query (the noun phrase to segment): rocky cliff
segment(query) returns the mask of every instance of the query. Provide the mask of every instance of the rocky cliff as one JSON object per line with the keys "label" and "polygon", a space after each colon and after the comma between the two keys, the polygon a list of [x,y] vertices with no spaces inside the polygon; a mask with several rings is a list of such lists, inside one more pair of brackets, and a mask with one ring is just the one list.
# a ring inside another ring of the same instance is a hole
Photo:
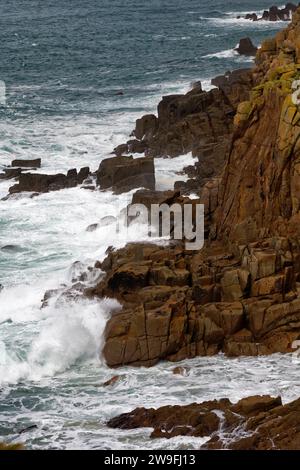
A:
{"label": "rocky cliff", "polygon": [[232,241],[250,242],[269,235],[299,237],[299,199],[300,115],[300,108],[292,102],[293,81],[300,79],[300,10],[298,9],[291,24],[286,30],[279,32],[275,38],[264,42],[256,57],[257,67],[252,71],[255,85],[250,94],[250,99],[239,104],[235,118],[235,130],[230,153],[220,185],[220,201],[215,217],[219,238],[227,237]]}
{"label": "rocky cliff", "polygon": [[[123,311],[113,316],[107,324],[104,355],[108,365],[152,365],[161,359],[177,360],[198,355],[208,355],[222,351],[230,356],[267,354],[292,351],[293,341],[300,338],[300,259],[299,238],[300,178],[300,109],[292,102],[293,82],[300,78],[300,8],[294,14],[292,23],[274,38],[265,41],[257,54],[255,69],[236,81],[228,76],[218,78],[214,83],[219,87],[208,97],[199,89],[184,97],[164,99],[160,106],[158,118],[149,117],[137,123],[136,134],[149,153],[155,153],[163,139],[169,138],[170,147],[164,144],[164,148],[173,148],[175,135],[181,142],[174,154],[181,149],[196,151],[198,138],[208,130],[199,117],[204,113],[209,121],[215,108],[210,108],[215,100],[222,100],[220,119],[234,110],[235,114],[231,133],[222,131],[227,125],[226,119],[215,136],[225,136],[229,146],[223,153],[226,166],[210,180],[197,179],[199,199],[194,201],[205,203],[207,241],[204,249],[199,252],[186,252],[182,244],[173,244],[168,249],[151,245],[130,245],[119,251],[111,251],[100,267],[106,272],[105,277],[88,295],[116,297],[123,305]],[[175,201],[185,205],[186,199],[175,193],[165,196],[168,204]],[[186,147],[181,145],[191,128],[192,122],[196,130]]]}

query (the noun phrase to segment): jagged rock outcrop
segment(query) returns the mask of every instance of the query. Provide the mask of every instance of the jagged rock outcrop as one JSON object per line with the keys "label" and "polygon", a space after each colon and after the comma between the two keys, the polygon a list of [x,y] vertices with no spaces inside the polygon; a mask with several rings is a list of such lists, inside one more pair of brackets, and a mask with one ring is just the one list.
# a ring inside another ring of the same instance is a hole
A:
{"label": "jagged rock outcrop", "polygon": [[12,194],[23,192],[43,193],[77,186],[78,184],[82,184],[85,179],[89,176],[90,172],[89,167],[84,167],[78,172],[74,169],[68,171],[67,175],[61,174],[50,175],[46,174],[28,173],[20,173],[18,176],[18,183],[9,188],[9,193]]}
{"label": "jagged rock outcrop", "polygon": [[202,90],[201,83],[196,82],[191,91],[184,95],[175,95],[165,96],[159,104],[157,116],[153,115],[146,115],[136,121],[136,126],[132,134],[134,138],[116,148],[115,152],[118,157],[132,153],[140,153],[150,156],[159,157],[164,156],[175,157],[190,152],[198,159],[195,168],[191,168],[189,172],[189,181],[179,185],[182,192],[189,192],[199,190],[207,180],[213,178],[221,172],[229,150],[233,129],[233,119],[238,103],[249,99],[249,93],[253,85],[252,76],[250,69],[238,70],[216,78],[212,83],[218,88],[207,92]]}
{"label": "jagged rock outcrop", "polygon": [[251,56],[255,56],[258,49],[254,45],[249,37],[245,38],[243,38],[239,41],[239,45],[238,46],[235,50],[241,55]]}
{"label": "jagged rock outcrop", "polygon": [[117,193],[126,192],[136,188],[144,188],[152,190],[155,190],[155,176],[154,161],[152,157],[134,159],[132,156],[117,156],[102,160],[102,161],[97,172],[97,183],[101,189],[110,189]]}
{"label": "jagged rock outcrop", "polygon": [[11,166],[7,166],[3,168],[3,172],[1,173],[0,174],[0,180],[19,178],[22,172],[27,170],[28,169],[36,169],[41,167],[41,160],[40,158],[38,159],[28,159],[24,160],[18,159],[12,161]]}
{"label": "jagged rock outcrop", "polygon": [[254,84],[253,78],[253,74],[251,69],[238,69],[231,72],[229,71],[224,74],[225,75],[218,76],[211,80],[212,85],[219,88],[226,100],[234,110],[236,112],[237,107],[239,103],[248,100],[250,95],[250,92]]}
{"label": "jagged rock outcrop", "polygon": [[12,161],[11,165],[12,167],[31,168],[40,168],[41,166],[41,158],[37,158],[39,159],[17,159]]}
{"label": "jagged rock outcrop", "polygon": [[185,95],[173,95],[164,97],[158,107],[158,117],[147,115],[138,120],[134,132],[135,140],[131,140],[115,149],[116,155],[139,152],[151,156],[168,156],[173,157],[190,152],[198,159],[198,170],[190,178],[196,177],[197,181],[191,180],[188,185],[182,184],[192,190],[196,186],[200,187],[206,179],[210,178],[221,171],[227,154],[233,129],[233,122],[234,110],[222,92],[216,89],[209,92],[203,92],[199,85]]}
{"label": "jagged rock outcrop", "polygon": [[215,219],[218,226],[218,234],[220,238],[226,237],[232,241],[247,242],[271,235],[282,236],[299,236],[299,217],[300,197],[298,187],[298,170],[300,154],[299,140],[300,132],[300,117],[298,105],[293,103],[293,83],[300,78],[300,10],[296,11],[292,24],[287,29],[278,33],[275,39],[265,41],[258,52],[256,60],[257,66],[253,73],[257,83],[250,95],[250,100],[242,102],[239,106],[235,119],[235,130],[230,155],[220,184],[219,203]]}
{"label": "jagged rock outcrop", "polygon": [[300,450],[300,403],[299,399],[285,405],[282,404],[280,397],[274,398],[267,396],[253,396],[241,400],[234,405],[227,399],[217,400],[182,406],[166,406],[156,409],[138,408],[132,411],[113,418],[107,423],[109,427],[122,429],[153,428],[151,438],[171,438],[177,436],[207,437],[208,441],[202,445],[200,449],[267,450]]}
{"label": "jagged rock outcrop", "polygon": [[145,244],[131,244],[119,251],[111,251],[103,263],[96,266],[107,273],[96,287],[88,291],[88,295],[93,296],[117,298],[123,306],[123,310],[113,315],[107,324],[105,335],[106,341],[103,352],[108,365],[113,367],[126,364],[151,366],[163,359],[175,361],[202,355],[210,355],[222,351],[229,356],[270,354],[276,352],[293,352],[292,343],[300,337],[300,327],[299,268],[295,267],[291,255],[291,248],[287,239],[269,239],[242,247],[242,254],[229,253],[221,244],[212,244],[197,254],[186,250],[180,245],[175,243],[168,248]]}
{"label": "jagged rock outcrop", "polygon": [[[264,11],[262,16],[260,17],[255,13],[251,13],[244,15],[244,19],[255,21],[273,21],[271,22],[280,21],[289,21],[293,12],[297,11],[297,5],[289,2],[282,8],[276,6],[272,6],[267,10]],[[242,18],[238,15],[238,19]]]}

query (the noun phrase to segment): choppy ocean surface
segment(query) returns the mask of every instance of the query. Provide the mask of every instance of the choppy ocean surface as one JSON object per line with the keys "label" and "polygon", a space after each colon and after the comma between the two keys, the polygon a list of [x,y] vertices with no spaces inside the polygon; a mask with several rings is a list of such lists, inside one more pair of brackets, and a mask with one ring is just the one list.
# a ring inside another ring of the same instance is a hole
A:
{"label": "choppy ocean surface", "polygon": [[[33,199],[22,197],[0,203],[0,313],[0,440],[21,441],[29,448],[76,448],[129,449],[146,448],[193,449],[201,446],[202,440],[188,437],[150,441],[148,430],[128,431],[108,430],[104,425],[108,418],[138,406],[156,406],[225,397],[235,400],[251,394],[261,393],[280,394],[286,402],[300,395],[297,365],[290,356],[277,355],[266,358],[227,359],[222,356],[187,361],[192,370],[188,377],[172,375],[172,364],[163,363],[151,369],[121,369],[122,379],[112,387],[104,388],[100,385],[114,374],[103,362],[100,355],[103,330],[111,311],[119,306],[113,301],[90,302],[86,301],[50,302],[48,307],[40,309],[44,292],[63,284],[69,286],[77,273],[102,258],[108,245],[123,246],[125,238],[114,239],[109,226],[93,232],[86,232],[86,227],[107,215],[115,215],[127,205],[129,195],[116,195],[74,188],[42,195]],[[206,1],[204,6],[197,0],[97,0],[58,2],[51,0],[13,0],[0,4],[0,80],[6,81],[7,105],[0,108],[0,168],[15,158],[42,158],[42,171],[53,173],[88,165],[94,170],[116,145],[125,141],[132,130],[136,117],[154,111],[162,95],[188,91],[192,82],[199,80],[208,88],[213,76],[235,68],[251,66],[251,59],[238,56],[233,50],[241,37],[248,36],[257,44],[283,27],[284,23],[256,23],[236,19],[237,14],[262,10],[272,5],[266,1]],[[170,188],[183,167],[192,163],[192,157],[188,155],[170,160],[156,160],[158,188]],[[145,228],[136,226],[125,235],[131,240],[146,239]],[[6,196],[9,184],[3,181],[0,185],[0,197]],[[38,426],[20,436],[19,431],[32,425]]]}

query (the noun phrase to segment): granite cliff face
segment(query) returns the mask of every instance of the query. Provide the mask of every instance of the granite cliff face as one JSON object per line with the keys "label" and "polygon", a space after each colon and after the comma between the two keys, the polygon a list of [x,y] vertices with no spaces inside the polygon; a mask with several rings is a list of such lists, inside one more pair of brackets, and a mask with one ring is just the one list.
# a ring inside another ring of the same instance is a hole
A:
{"label": "granite cliff face", "polygon": [[233,130],[233,120],[239,101],[249,100],[249,93],[253,84],[251,69],[242,69],[215,78],[212,84],[217,87],[208,92],[203,91],[200,83],[195,83],[192,90],[185,95],[172,95],[163,97],[157,108],[157,115],[146,115],[136,121],[136,126],[132,134],[132,139],[116,148],[115,152],[117,156],[133,153],[139,153],[154,157],[162,157],[166,156],[175,157],[190,152],[198,159],[195,169],[191,169],[191,178],[187,185],[187,189],[199,190],[203,183],[221,172],[227,157]]}
{"label": "granite cliff face", "polygon": [[264,42],[256,57],[257,67],[252,71],[255,85],[250,94],[250,99],[239,104],[235,118],[235,129],[230,153],[220,185],[220,201],[215,217],[217,226],[218,238],[226,237],[232,241],[244,242],[253,241],[268,236],[299,236],[299,207],[300,195],[299,191],[300,123],[300,108],[293,103],[292,96],[293,92],[292,83],[300,78],[300,10],[297,10],[292,23],[286,30],[279,32],[275,38]]}
{"label": "granite cliff face", "polygon": [[[206,230],[207,240],[204,249],[199,252],[187,252],[179,242],[167,248],[136,244],[109,253],[107,258],[100,266],[106,274],[99,284],[88,292],[88,295],[115,297],[123,304],[122,312],[114,315],[108,322],[106,330],[106,341],[103,353],[108,365],[115,367],[124,364],[151,366],[161,359],[176,360],[199,355],[209,355],[222,351],[231,356],[269,354],[275,352],[292,352],[294,341],[300,338],[300,252],[299,244],[300,173],[300,111],[292,99],[294,81],[300,78],[300,9],[295,12],[291,25],[272,39],[266,40],[256,55],[256,67],[241,80],[241,75],[220,77],[213,82],[220,88],[209,95],[222,100],[231,111],[236,110],[232,132],[227,134],[228,152],[224,152],[225,164],[222,171],[213,174],[213,179],[197,179],[199,199],[193,201],[205,203]],[[168,133],[159,129],[173,128],[199,118],[198,105],[209,98],[199,89],[188,96],[164,99],[160,106],[159,118],[147,117],[138,122],[135,133],[147,147],[149,153],[154,152]],[[186,204],[186,198],[174,191],[173,195],[156,194],[161,202]],[[195,139],[189,140],[190,147],[197,148],[197,140],[205,128],[197,121]],[[208,105],[205,111],[208,121],[214,112]],[[183,140],[186,132],[174,131]],[[173,145],[173,133],[168,142]]]}

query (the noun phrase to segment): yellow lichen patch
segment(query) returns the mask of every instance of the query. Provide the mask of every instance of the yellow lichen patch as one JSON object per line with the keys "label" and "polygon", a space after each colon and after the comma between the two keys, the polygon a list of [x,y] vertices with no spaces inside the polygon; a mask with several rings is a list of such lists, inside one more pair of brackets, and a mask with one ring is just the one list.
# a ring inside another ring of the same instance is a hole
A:
{"label": "yellow lichen patch", "polygon": [[283,31],[279,31],[276,35],[275,37],[276,43],[277,48],[281,46],[283,42],[286,38],[286,33],[283,29]]}
{"label": "yellow lichen patch", "polygon": [[238,105],[237,112],[234,119],[234,124],[235,126],[239,126],[242,122],[246,121],[249,117],[253,108],[251,101],[245,101],[243,102],[242,102]]}
{"label": "yellow lichen patch", "polygon": [[284,159],[288,158],[288,157],[299,137],[300,131],[300,127],[296,125],[300,118],[300,114],[297,106],[293,103],[291,94],[286,97],[282,106],[280,120],[278,129],[277,140],[277,146],[282,158]]}
{"label": "yellow lichen patch", "polygon": [[292,124],[294,118],[298,111],[298,109],[295,105],[292,100],[292,96],[288,95],[285,100],[282,107],[281,116],[281,120],[282,120],[288,124]]}
{"label": "yellow lichen patch", "polygon": [[268,39],[264,40],[261,46],[261,52],[275,52],[276,50],[276,40],[272,38],[273,39]]}
{"label": "yellow lichen patch", "polygon": [[286,81],[295,79],[295,75],[296,71],[294,70],[292,70],[292,71],[284,73],[281,78],[282,80],[286,80]]}

